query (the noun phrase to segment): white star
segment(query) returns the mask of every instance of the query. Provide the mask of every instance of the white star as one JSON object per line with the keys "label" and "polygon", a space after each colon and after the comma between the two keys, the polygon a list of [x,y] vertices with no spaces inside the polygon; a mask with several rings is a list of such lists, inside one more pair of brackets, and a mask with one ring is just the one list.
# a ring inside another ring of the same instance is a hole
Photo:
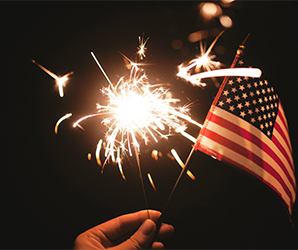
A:
{"label": "white star", "polygon": [[263,117],[264,120],[268,119],[267,118],[266,114],[264,114]]}
{"label": "white star", "polygon": [[275,105],[276,109],[278,105],[277,104],[276,102]]}
{"label": "white star", "polygon": [[255,112],[258,113],[260,112],[258,108],[255,108]]}
{"label": "white star", "polygon": [[231,101],[231,98],[227,98],[226,101],[227,103],[231,103],[232,99]]}
{"label": "white star", "polygon": [[231,91],[232,91],[234,94],[237,90],[234,86]]}
{"label": "white star", "polygon": [[235,95],[234,99],[237,101],[241,98],[237,95]]}
{"label": "white star", "polygon": [[266,80],[263,82],[267,85],[268,85],[268,81]]}
{"label": "white star", "polygon": [[264,125],[262,124],[260,124],[260,128],[263,130],[264,129]]}
{"label": "white star", "polygon": [[239,65],[243,65],[245,63],[241,60],[238,61]]}
{"label": "white star", "polygon": [[264,97],[264,101],[267,102],[268,100],[268,98],[266,97]]}
{"label": "white star", "polygon": [[272,120],[271,122],[270,120],[269,124],[272,128],[273,125]]}
{"label": "white star", "polygon": [[241,109],[243,106],[241,103],[238,103],[237,108]]}
{"label": "white star", "polygon": [[258,102],[259,102],[261,105],[263,101],[262,98],[259,98]]}
{"label": "white star", "polygon": [[261,111],[264,112],[265,110],[264,106],[261,106]]}
{"label": "white star", "polygon": [[242,92],[245,88],[244,85],[239,85],[239,88]]}
{"label": "white star", "polygon": [[255,118],[251,118],[251,122],[254,123],[256,121]]}
{"label": "white star", "polygon": [[247,87],[248,88],[250,89],[252,87],[250,82],[249,84],[248,82]]}
{"label": "white star", "polygon": [[269,112],[268,115],[267,115],[269,119],[271,118],[271,114]]}
{"label": "white star", "polygon": [[262,120],[261,116],[258,116],[258,120],[261,121]]}
{"label": "white star", "polygon": [[256,94],[259,95],[260,95],[260,91],[258,90],[256,90]]}
{"label": "white star", "polygon": [[249,107],[250,105],[249,101],[245,101],[245,106]]}
{"label": "white star", "polygon": [[239,83],[242,81],[241,77],[238,77],[236,81]]}
{"label": "white star", "polygon": [[218,105],[222,107],[224,104],[224,102],[223,101],[219,101]]}
{"label": "white star", "polygon": [[254,82],[254,86],[257,87],[258,86],[257,82]]}
{"label": "white star", "polygon": [[262,86],[263,86],[263,82],[261,81],[259,81],[259,85]]}
{"label": "white star", "polygon": [[266,109],[269,110],[270,109],[269,105],[266,105]]}
{"label": "white star", "polygon": [[250,92],[250,96],[253,97],[254,95],[254,93],[252,92]]}
{"label": "white star", "polygon": [[249,109],[248,110],[248,114],[251,115],[252,115],[253,111]]}
{"label": "white star", "polygon": [[271,89],[269,88],[267,88],[267,92],[270,93],[271,91]]}
{"label": "white star", "polygon": [[256,100],[253,100],[253,104],[256,105],[257,104]]}
{"label": "white star", "polygon": [[229,107],[229,110],[233,112],[235,109],[233,105]]}
{"label": "white star", "polygon": [[233,80],[229,80],[228,84],[231,85],[234,83]]}
{"label": "white star", "polygon": [[242,96],[242,98],[246,99],[248,97],[246,93],[243,93]]}
{"label": "white star", "polygon": [[275,117],[275,112],[272,112],[272,116]]}
{"label": "white star", "polygon": [[262,89],[262,93],[265,94],[266,93],[265,89]]}
{"label": "white star", "polygon": [[270,131],[267,131],[267,135],[270,136],[271,135]]}
{"label": "white star", "polygon": [[244,79],[245,80],[247,81],[249,78],[250,77],[245,76]]}
{"label": "white star", "polygon": [[246,115],[244,111],[241,111],[240,114],[240,116],[244,118],[245,114]]}
{"label": "white star", "polygon": [[229,93],[226,89],[223,93],[223,95],[227,96]]}

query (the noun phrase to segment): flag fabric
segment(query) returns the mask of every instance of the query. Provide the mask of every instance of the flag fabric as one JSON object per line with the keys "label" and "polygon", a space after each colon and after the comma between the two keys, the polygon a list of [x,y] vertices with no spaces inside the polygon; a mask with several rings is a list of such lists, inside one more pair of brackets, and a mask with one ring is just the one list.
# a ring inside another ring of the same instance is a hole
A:
{"label": "flag fabric", "polygon": [[[266,79],[260,78],[236,77],[226,77],[223,82],[212,104],[196,142],[195,148],[219,160],[236,166],[256,177],[275,191],[281,197],[288,209],[290,216],[292,212],[292,207],[296,197],[296,188],[295,173],[292,155],[292,150],[288,130],[288,126],[284,111],[278,96],[274,89]],[[238,52],[232,65],[234,67],[245,67],[246,63],[243,58],[242,53]]]}

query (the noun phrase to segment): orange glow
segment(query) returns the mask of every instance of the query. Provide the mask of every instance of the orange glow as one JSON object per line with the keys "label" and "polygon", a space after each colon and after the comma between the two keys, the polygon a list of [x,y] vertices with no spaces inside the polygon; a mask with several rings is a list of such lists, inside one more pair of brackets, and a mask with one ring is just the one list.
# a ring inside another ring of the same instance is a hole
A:
{"label": "orange glow", "polygon": [[87,159],[90,161],[92,157],[90,152],[89,154],[88,152],[87,157]]}
{"label": "orange glow", "polygon": [[151,176],[150,173],[147,173],[147,176],[151,185],[155,191],[156,193],[157,191],[153,181]]}
{"label": "orange glow", "polygon": [[230,28],[231,27],[233,23],[231,18],[230,17],[226,15],[223,15],[219,17],[220,22],[222,25],[223,26],[226,28]]}

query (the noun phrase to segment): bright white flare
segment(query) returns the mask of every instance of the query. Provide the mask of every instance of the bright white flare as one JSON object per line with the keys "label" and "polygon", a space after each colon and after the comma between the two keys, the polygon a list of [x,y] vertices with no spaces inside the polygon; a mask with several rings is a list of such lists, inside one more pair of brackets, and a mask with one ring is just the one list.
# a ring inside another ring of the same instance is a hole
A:
{"label": "bright white flare", "polygon": [[[139,68],[139,64],[131,62],[131,70],[129,79],[120,78],[117,84],[113,85],[109,79],[109,86],[101,89],[102,94],[108,99],[108,105],[97,104],[98,113],[88,115],[81,118],[74,123],[73,127],[79,126],[80,123],[88,118],[98,116],[102,117],[101,123],[105,125],[107,129],[105,137],[106,141],[105,154],[106,159],[104,165],[110,158],[113,162],[117,162],[121,171],[121,156],[129,154],[132,155],[132,147],[139,153],[141,140],[147,145],[150,138],[157,142],[162,138],[166,138],[174,133],[183,133],[187,128],[186,123],[191,123],[197,126],[201,127],[202,125],[195,121],[187,114],[188,110],[186,107],[173,106],[181,100],[173,98],[169,90],[164,88],[159,85],[151,85],[143,69]],[[99,148],[97,148],[97,160],[99,163]],[[96,64],[100,65],[97,59]],[[101,143],[96,147],[101,147]],[[108,79],[107,75],[103,75]],[[94,54],[91,55],[95,58]],[[102,67],[99,68],[103,71]]]}

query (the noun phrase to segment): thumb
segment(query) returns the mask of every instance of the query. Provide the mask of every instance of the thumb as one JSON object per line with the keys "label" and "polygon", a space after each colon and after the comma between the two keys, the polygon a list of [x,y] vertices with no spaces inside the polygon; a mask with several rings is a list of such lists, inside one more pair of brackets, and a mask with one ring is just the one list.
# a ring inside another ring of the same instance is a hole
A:
{"label": "thumb", "polygon": [[152,220],[148,219],[146,219],[139,228],[129,239],[122,243],[123,244],[118,245],[119,249],[146,249],[151,248],[151,246],[153,239],[155,235],[156,227],[155,223]]}

